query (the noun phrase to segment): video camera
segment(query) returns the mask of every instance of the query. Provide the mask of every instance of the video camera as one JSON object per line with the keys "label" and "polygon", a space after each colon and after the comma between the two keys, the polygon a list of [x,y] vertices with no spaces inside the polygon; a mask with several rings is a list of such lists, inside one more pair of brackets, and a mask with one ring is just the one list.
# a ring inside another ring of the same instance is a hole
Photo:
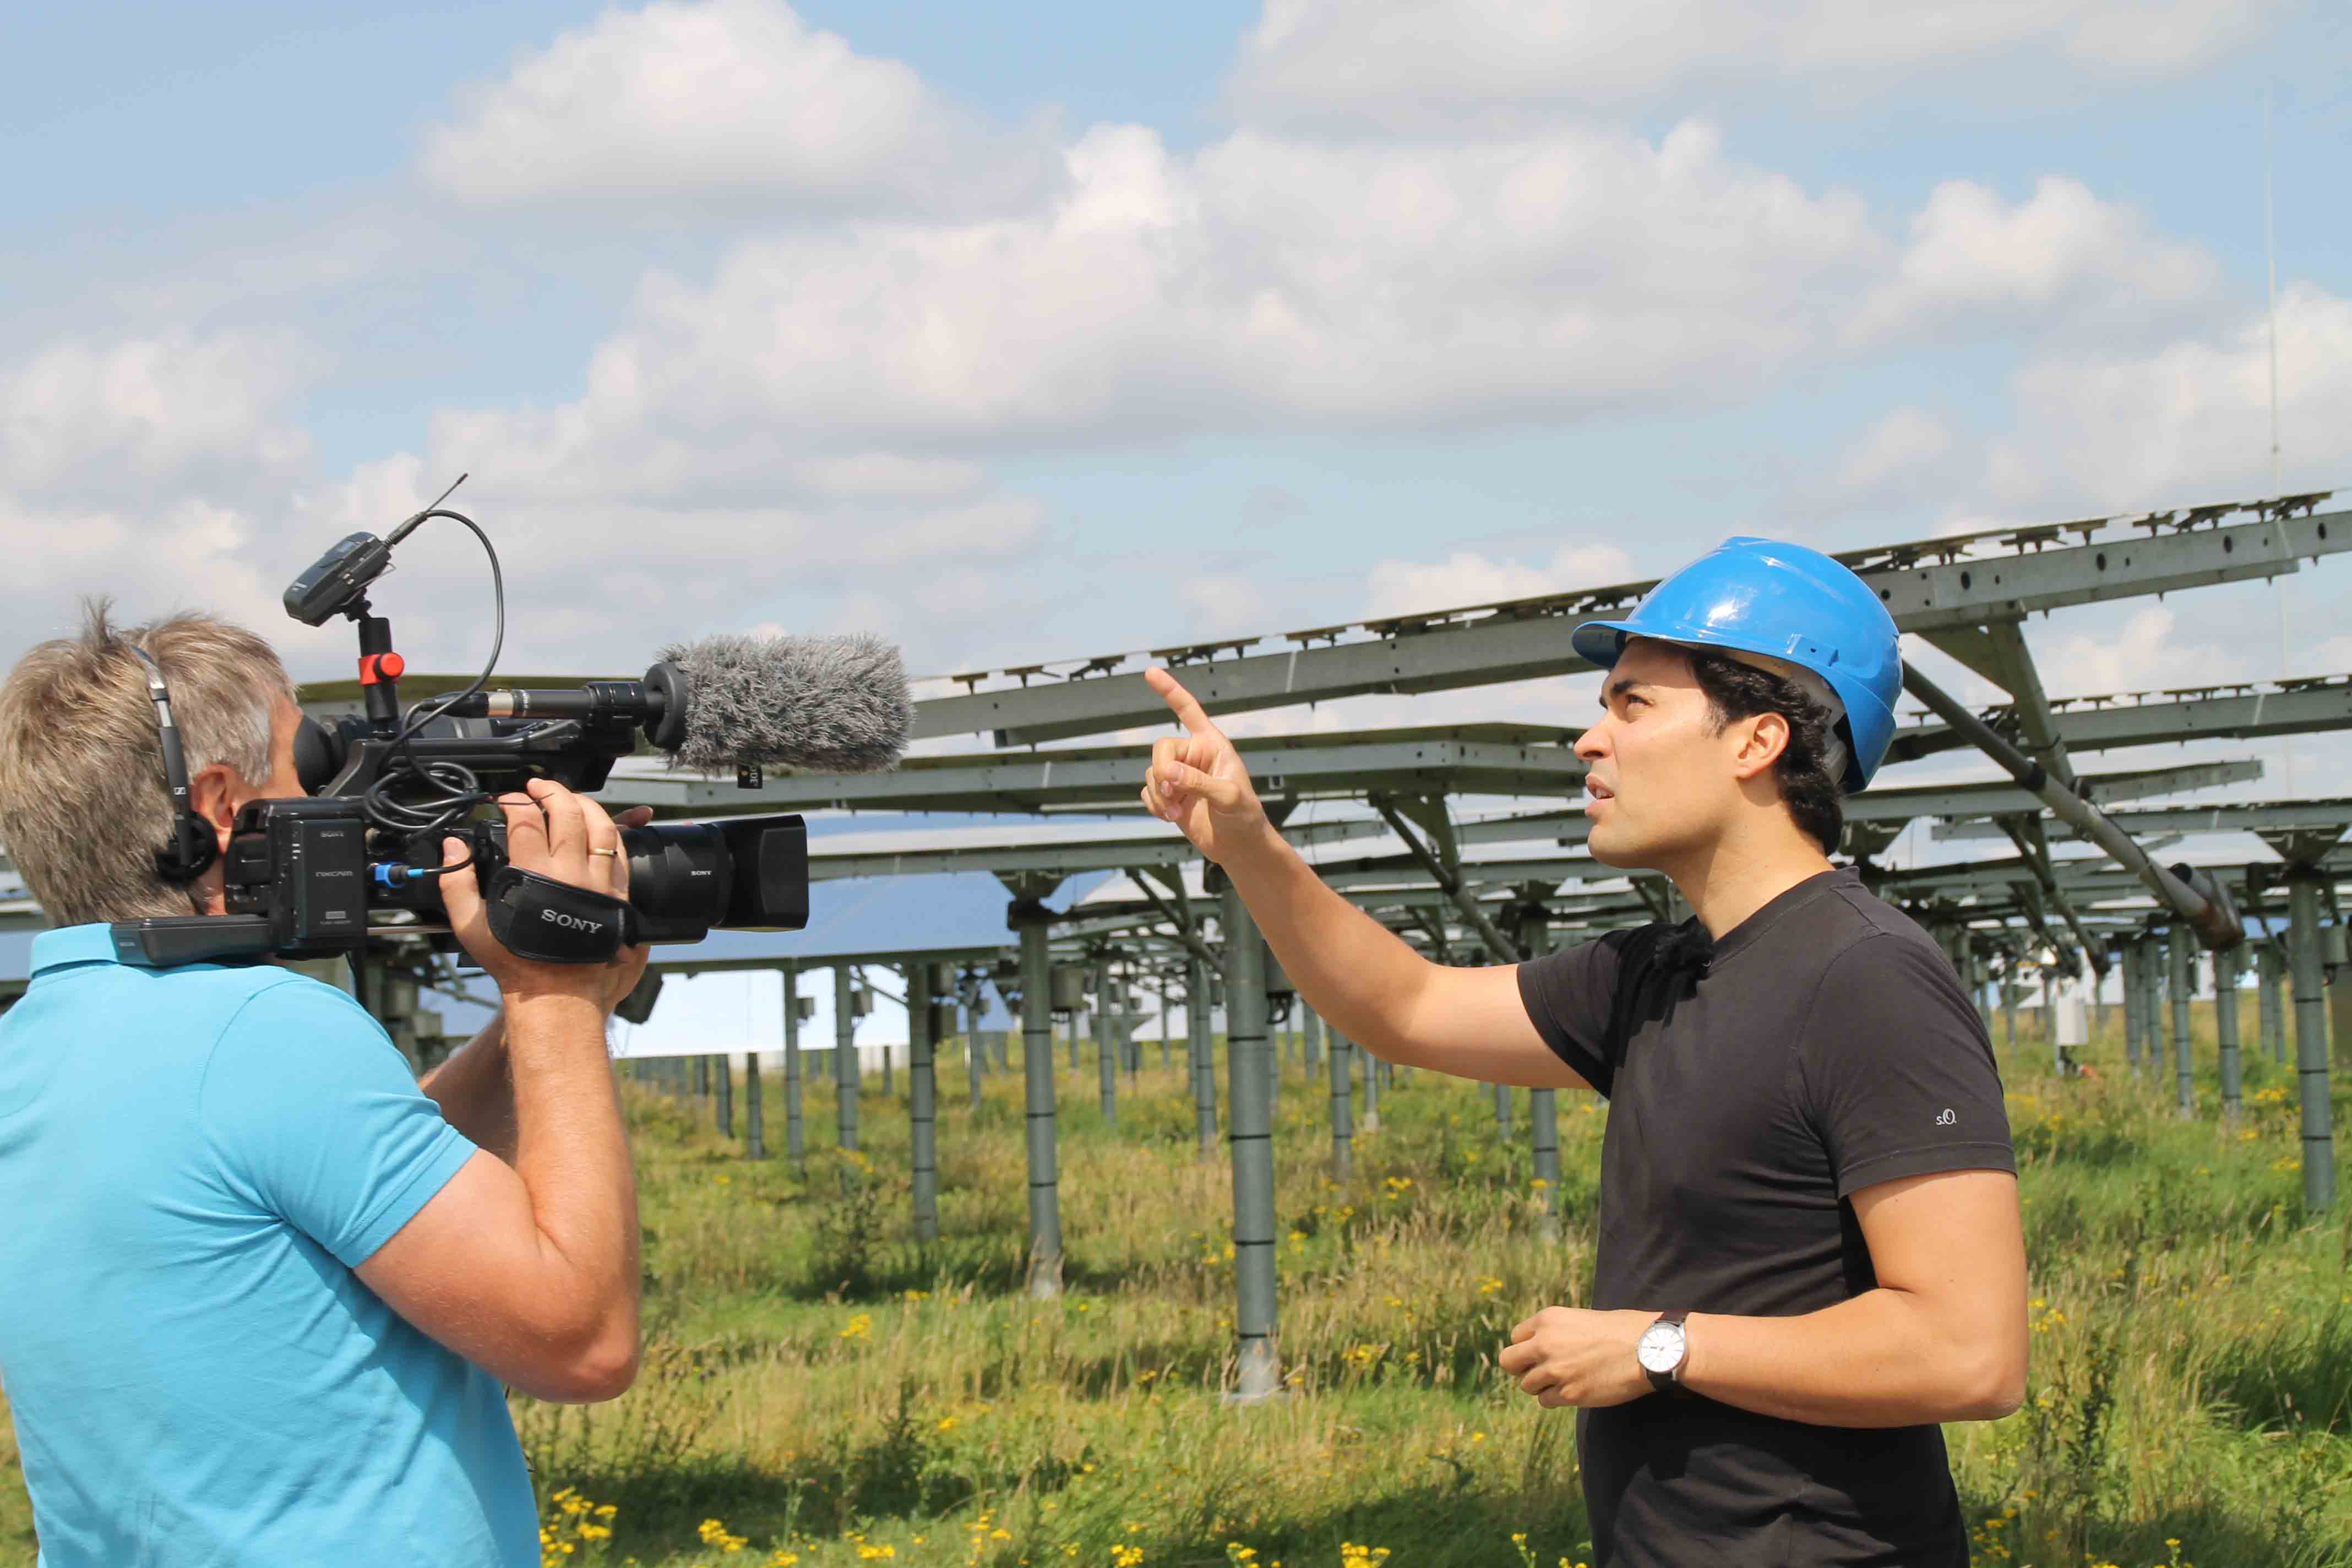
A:
{"label": "video camera", "polygon": [[[307,798],[255,800],[239,810],[224,862],[226,915],[148,919],[114,925],[113,942],[123,962],[153,967],[240,957],[319,957],[359,950],[370,935],[427,934],[449,943],[440,885],[445,837],[465,840],[496,936],[518,954],[550,962],[602,963],[627,944],[693,942],[715,929],[802,930],[810,912],[805,821],[796,814],[749,816],[623,828],[621,848],[630,868],[626,903],[514,868],[506,856],[504,819],[476,816],[497,796],[544,777],[585,794],[605,786],[614,763],[647,742],[689,768],[733,767],[745,788],[758,785],[766,763],[845,772],[890,767],[905,743],[912,711],[898,652],[873,637],[712,637],[666,652],[641,680],[595,680],[568,690],[487,689],[504,641],[504,588],[495,549],[477,523],[435,502],[382,539],[361,531],[340,541],[285,590],[289,615],[315,626],[340,614],[358,626],[361,714],[301,723],[294,755]],[[473,531],[488,555],[498,602],[489,662],[469,686],[401,710],[397,685],[405,666],[366,595],[403,538],[434,516],[456,520]],[[149,660],[177,834],[155,857],[166,880],[191,882],[213,863],[218,840],[187,805],[187,774],[161,671]]]}

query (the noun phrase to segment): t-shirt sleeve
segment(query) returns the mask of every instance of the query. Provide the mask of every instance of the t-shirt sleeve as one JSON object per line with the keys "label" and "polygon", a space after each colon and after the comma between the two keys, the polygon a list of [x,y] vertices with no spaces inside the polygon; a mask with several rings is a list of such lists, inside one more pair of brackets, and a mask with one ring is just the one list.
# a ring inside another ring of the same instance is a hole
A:
{"label": "t-shirt sleeve", "polygon": [[1997,1065],[1982,1023],[1947,961],[1929,945],[1886,932],[1862,939],[1833,960],[1825,971],[1801,1041],[1801,1060],[1811,1113],[1829,1154],[1841,1198],[1874,1184],[1910,1176],[1971,1169],[2016,1170]]}
{"label": "t-shirt sleeve", "polygon": [[1619,931],[1518,964],[1517,976],[1521,997],[1529,1017],[1547,1045],[1604,1098],[1611,1092],[1614,1064],[1609,1040],[1626,946],[1633,932]]}
{"label": "t-shirt sleeve", "polygon": [[261,1209],[290,1223],[354,1269],[401,1228],[463,1165],[476,1147],[444,1119],[436,1104],[420,1090],[404,1059],[377,1022],[347,994],[316,981],[292,975],[251,997],[217,1039],[199,1090],[198,1116],[227,1182]]}

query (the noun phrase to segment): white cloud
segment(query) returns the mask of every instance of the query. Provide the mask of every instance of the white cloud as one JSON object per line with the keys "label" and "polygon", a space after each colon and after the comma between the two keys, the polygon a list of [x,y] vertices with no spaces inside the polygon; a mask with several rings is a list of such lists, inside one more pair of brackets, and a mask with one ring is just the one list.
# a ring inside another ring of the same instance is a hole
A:
{"label": "white cloud", "polygon": [[635,322],[597,351],[584,403],[546,421],[550,440],[602,447],[614,431],[824,432],[842,442],[1014,441],[1261,426],[1265,417],[1360,425],[1572,413],[1664,398],[1715,395],[1823,342],[1880,246],[1854,197],[1819,194],[1727,158],[1711,129],[1686,123],[1654,143],[1617,132],[1566,130],[1490,142],[1338,145],[1239,133],[1189,157],[1171,156],[1149,130],[1097,126],[1068,152],[1068,189],[1036,214],[979,223],[866,223],[745,241],[700,288],[666,278],[648,282]]}
{"label": "white cloud", "polygon": [[[2144,353],[2042,359],[2027,364],[2016,376],[2014,430],[1995,444],[1989,458],[1989,486],[1995,504],[2026,516],[2081,510],[2119,510],[2269,494],[2270,352],[2266,320],[2257,312],[2216,333],[2180,339]],[[2352,426],[2343,416],[2352,405],[2352,301],[2300,282],[2282,289],[2278,315],[2278,376],[2284,487],[2290,491],[2328,488],[2352,470]]]}
{"label": "white cloud", "polygon": [[478,92],[455,121],[428,132],[420,163],[429,184],[466,201],[488,204],[555,199],[668,201],[718,196],[831,204],[974,203],[1026,190],[1044,169],[1031,140],[1002,133],[944,102],[904,63],[859,55],[838,35],[811,27],[782,0],[658,0],[635,10],[613,9],[519,63],[503,81]]}
{"label": "white cloud", "polygon": [[1580,110],[1647,98],[1677,89],[1837,81],[1853,92],[1877,93],[1909,77],[1991,64],[2043,65],[2054,78],[2147,79],[2204,61],[2256,30],[2267,7],[2227,0],[2176,0],[2158,7],[2138,0],[1658,0],[1634,6],[1589,0],[1271,0],[1243,43],[1229,88],[1234,102],[1252,118],[1338,118],[1392,125],[1483,117],[1521,109]]}
{"label": "white cloud", "polygon": [[1952,449],[1952,435],[1941,419],[1923,408],[1906,405],[1889,410],[1851,444],[1838,463],[1834,488],[1850,496],[1877,493],[1896,482],[1916,477]]}
{"label": "white cloud", "polygon": [[1366,617],[1379,618],[1417,612],[1465,607],[1625,582],[1637,576],[1631,555],[1612,543],[1562,544],[1544,565],[1533,565],[1512,560],[1496,561],[1475,552],[1456,552],[1437,563],[1391,560],[1377,563],[1369,574]]}
{"label": "white cloud", "polygon": [[2112,335],[2116,328],[2210,296],[2219,270],[2202,247],[2157,237],[2137,212],[2102,200],[2076,180],[2045,175],[2026,200],[2011,205],[1985,185],[1963,179],[1940,183],[1911,223],[1911,241],[1892,275],[1871,292],[1847,327],[1850,339],[1875,342],[1895,335],[2000,318],[2050,320],[2074,333]]}
{"label": "white cloud", "polygon": [[0,370],[0,495],[69,495],[76,499],[144,497],[160,487],[208,480],[243,484],[284,473],[308,451],[304,435],[277,419],[277,408],[307,370],[301,356],[282,343],[235,333],[205,335],[173,331],[103,342],[74,339],[54,342]]}

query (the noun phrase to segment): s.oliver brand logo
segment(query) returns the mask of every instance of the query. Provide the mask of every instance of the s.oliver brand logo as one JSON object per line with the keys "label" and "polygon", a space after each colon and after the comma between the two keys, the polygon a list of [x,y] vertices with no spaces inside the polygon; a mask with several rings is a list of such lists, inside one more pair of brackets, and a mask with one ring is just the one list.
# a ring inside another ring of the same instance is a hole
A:
{"label": "s.oliver brand logo", "polygon": [[562,912],[551,908],[541,908],[541,920],[566,928],[591,932],[601,931],[604,922],[590,921]]}
{"label": "s.oliver brand logo", "polygon": [[1936,1119],[1936,1126],[1956,1126],[1957,1119],[1955,1111],[1949,1109],[1946,1109],[1939,1113]]}

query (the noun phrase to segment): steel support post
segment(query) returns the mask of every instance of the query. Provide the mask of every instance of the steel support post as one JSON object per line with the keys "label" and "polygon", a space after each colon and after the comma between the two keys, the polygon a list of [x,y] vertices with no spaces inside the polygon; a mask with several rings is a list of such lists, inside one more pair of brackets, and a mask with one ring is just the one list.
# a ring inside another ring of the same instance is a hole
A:
{"label": "steel support post", "polygon": [[1305,1074],[1310,1082],[1318,1070],[1322,1051],[1323,1026],[1318,1016],[1306,1005],[1302,996],[1298,1004],[1303,1015],[1301,1022],[1302,1049]]}
{"label": "steel support post", "polygon": [[724,1053],[709,1058],[715,1093],[715,1122],[720,1137],[731,1140],[734,1136],[733,1117],[732,1070],[730,1057]]}
{"label": "steel support post", "polygon": [[2151,1050],[2151,1067],[2160,1074],[2171,1053],[2173,1029],[2168,1001],[2166,981],[2168,963],[2163,940],[2151,931],[2139,938],[2143,947],[2143,973],[2146,1016],[2148,1020],[2147,1036]]}
{"label": "steel support post", "polygon": [[800,1019],[797,964],[788,961],[782,967],[784,1052],[783,1082],[787,1157],[796,1170],[805,1166],[805,1140],[803,1110],[803,1060],[800,1041]]}
{"label": "steel support post", "polygon": [[[1560,1238],[1559,1206],[1560,1170],[1556,1089],[1531,1089],[1528,1094],[1534,1175],[1542,1206],[1538,1235],[1543,1242],[1555,1243]],[[1521,947],[1530,962],[1541,958],[1550,951],[1549,914],[1538,903],[1523,908],[1517,933]]]}
{"label": "steel support post", "polygon": [[1999,983],[2004,1022],[2005,1046],[2011,1050],[2015,1048],[2017,1037],[2017,1022],[2018,987],[2011,973],[2005,970]]}
{"label": "steel support post", "polygon": [[933,1037],[933,965],[919,960],[907,965],[906,988],[909,1039],[908,1100],[909,1103],[914,1235],[919,1245],[936,1241],[939,1234],[936,1127],[935,1041]]}
{"label": "steel support post", "polygon": [[2281,991],[2285,967],[2278,943],[2267,941],[2259,946],[2257,961],[2258,1014],[2262,1046],[2275,1064],[2285,1061],[2284,1016]]}
{"label": "steel support post", "polygon": [[861,1077],[855,1042],[855,1016],[853,1010],[853,967],[846,964],[834,965],[835,987],[835,1074],[837,1143],[843,1150],[856,1150],[858,1146],[857,1115]]}
{"label": "steel support post", "polygon": [[744,1074],[746,1142],[745,1155],[750,1159],[761,1161],[769,1157],[764,1142],[764,1113],[761,1096],[762,1092],[759,1068],[759,1053],[755,1050],[745,1053]]}
{"label": "steel support post", "polygon": [[1066,1044],[1069,1068],[1075,1074],[1082,1069],[1079,1019],[1078,1012],[1073,1009],[1068,1016]]}
{"label": "steel support post", "polygon": [[1377,1133],[1380,1130],[1381,1061],[1367,1050],[1358,1049],[1353,1053],[1360,1065],[1363,1092],[1360,1130],[1367,1134]]}
{"label": "steel support post", "polygon": [[2193,935],[2180,923],[2175,923],[2169,931],[2166,950],[2169,963],[2168,985],[2179,1113],[2186,1119],[2195,1114],[2190,1008],[2196,957]]}
{"label": "steel support post", "polygon": [[1228,1398],[1235,1404],[1255,1404],[1277,1394],[1281,1386],[1276,1357],[1276,1226],[1266,1001],[1264,981],[1266,956],[1263,937],[1237,891],[1228,883],[1223,890],[1222,922],[1225,935],[1229,1098],[1229,1141],[1234,1205],[1236,1386]]}
{"label": "steel support post", "polygon": [[1512,1127],[1512,1097],[1510,1086],[1496,1083],[1491,1087],[1497,1132],[1500,1138],[1507,1140],[1510,1137]]}
{"label": "steel support post", "polygon": [[2335,1186],[2330,1089],[2330,1060],[2319,922],[2320,871],[2299,866],[2289,872],[2290,959],[2302,1132],[2303,1181],[2306,1211],[2317,1214],[2332,1208]]}
{"label": "steel support post", "polygon": [[1159,995],[1160,1008],[1160,1041],[1162,1072],[1170,1071],[1171,1064],[1171,1013],[1169,988],[1163,981]]}
{"label": "steel support post", "polygon": [[1188,957],[1187,1004],[1189,1061],[1194,1102],[1199,1159],[1205,1162],[1214,1157],[1217,1131],[1213,1007],[1206,963],[1196,954]]}
{"label": "steel support post", "polygon": [[2141,1003],[2142,956],[2137,941],[2126,938],[2120,945],[2118,967],[2127,1062],[2136,1077],[2139,1072],[2144,1045],[2145,1022]]}
{"label": "steel support post", "polygon": [[2242,1090],[2239,1020],[2239,982],[2243,947],[2217,951],[2210,955],[2212,973],[2222,1112],[2225,1123],[2235,1124],[2241,1117]]}
{"label": "steel support post", "polygon": [[1353,1103],[1353,1043],[1333,1028],[1330,1033],[1328,1057],[1329,1113],[1331,1134],[1331,1166],[1334,1180],[1343,1184],[1352,1180]]}
{"label": "steel support post", "polygon": [[1062,1248],[1055,1138],[1055,1096],[1049,936],[1050,912],[1035,900],[1015,900],[1011,918],[1021,937],[1022,1010],[1030,1236],[1027,1293],[1033,1300],[1057,1299],[1062,1289]]}
{"label": "steel support post", "polygon": [[965,1035],[969,1106],[976,1113],[982,1108],[986,1049],[986,1043],[978,1024],[982,1012],[975,1002],[965,1010],[969,1021]]}
{"label": "steel support post", "polygon": [[692,1069],[693,1091],[698,1098],[709,1099],[712,1091],[709,1067],[709,1057],[698,1054],[692,1058]]}
{"label": "steel support post", "polygon": [[1111,1014],[1112,1005],[1110,971],[1108,960],[1098,960],[1094,967],[1096,990],[1092,1026],[1097,1058],[1099,1089],[1098,1110],[1105,1125],[1116,1125],[1117,1100],[1118,1044]]}

